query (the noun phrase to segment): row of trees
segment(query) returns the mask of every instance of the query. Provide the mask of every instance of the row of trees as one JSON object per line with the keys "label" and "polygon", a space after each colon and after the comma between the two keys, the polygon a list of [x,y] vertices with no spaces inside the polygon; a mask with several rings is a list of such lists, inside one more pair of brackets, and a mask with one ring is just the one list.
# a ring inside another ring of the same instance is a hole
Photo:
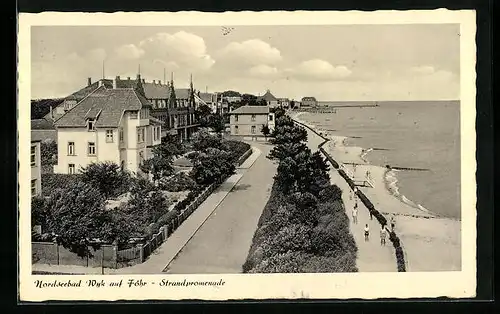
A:
{"label": "row of trees", "polygon": [[341,190],[336,186],[330,184],[329,169],[325,159],[317,152],[311,152],[307,145],[307,132],[303,127],[296,125],[292,119],[279,112],[271,142],[274,146],[267,158],[277,161],[278,165],[272,192],[269,200],[260,219],[247,260],[243,268],[244,272],[260,273],[289,272],[348,272],[357,271],[355,264],[357,249],[353,238],[349,231],[348,220],[341,198]]}

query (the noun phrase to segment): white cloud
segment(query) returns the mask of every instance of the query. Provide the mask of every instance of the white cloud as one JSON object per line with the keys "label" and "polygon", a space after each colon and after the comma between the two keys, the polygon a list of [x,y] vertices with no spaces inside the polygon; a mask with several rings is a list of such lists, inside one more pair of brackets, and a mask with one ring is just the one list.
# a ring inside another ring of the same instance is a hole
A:
{"label": "white cloud", "polygon": [[87,52],[86,55],[90,60],[95,61],[101,62],[106,58],[107,54],[105,50],[101,48],[96,48]]}
{"label": "white cloud", "polygon": [[119,47],[115,49],[116,56],[121,59],[130,59],[132,60],[141,58],[145,53],[146,52],[142,49],[133,44],[127,44]]}
{"label": "white cloud", "polygon": [[220,62],[230,62],[232,66],[234,63],[246,65],[256,65],[263,64],[267,65],[274,64],[282,60],[281,52],[276,48],[265,42],[259,39],[251,39],[241,42],[232,42],[218,52]]}
{"label": "white cloud", "polygon": [[278,70],[276,67],[272,67],[267,65],[261,64],[262,65],[255,66],[249,69],[249,71],[248,71],[251,76],[267,78],[273,77],[277,75],[278,74]]}
{"label": "white cloud", "polygon": [[341,65],[335,66],[326,61],[318,59],[311,59],[313,60],[308,60],[301,63],[297,66],[293,68],[289,69],[285,71],[288,75],[296,78],[310,80],[334,80],[343,79],[349,77],[353,72],[345,66]]}
{"label": "white cloud", "polygon": [[215,62],[210,55],[208,55],[204,39],[194,34],[182,31],[178,32],[173,34],[163,33],[159,33],[144,40],[139,43],[139,48],[145,51],[144,58],[151,60],[161,60],[166,63],[173,62],[180,66],[191,69],[208,70]]}

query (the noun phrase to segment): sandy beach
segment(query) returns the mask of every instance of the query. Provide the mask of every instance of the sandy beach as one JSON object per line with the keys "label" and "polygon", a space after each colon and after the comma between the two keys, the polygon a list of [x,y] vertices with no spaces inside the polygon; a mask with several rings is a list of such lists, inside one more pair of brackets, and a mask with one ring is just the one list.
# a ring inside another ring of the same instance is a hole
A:
{"label": "sandy beach", "polygon": [[[389,218],[394,215],[396,222],[395,230],[401,240],[407,263],[407,271],[455,271],[461,269],[461,220],[440,217],[431,212],[419,207],[408,199],[404,201],[399,197],[395,196],[392,190],[397,187],[391,185],[390,174],[387,168],[369,164],[363,158],[369,151],[365,148],[346,145],[347,136],[332,135],[328,131],[320,129],[300,119],[300,113],[296,113],[291,116],[296,120],[310,127],[330,140],[323,147],[346,171],[357,184],[363,182],[366,186],[360,188],[382,214]],[[350,191],[344,191],[345,195]]]}

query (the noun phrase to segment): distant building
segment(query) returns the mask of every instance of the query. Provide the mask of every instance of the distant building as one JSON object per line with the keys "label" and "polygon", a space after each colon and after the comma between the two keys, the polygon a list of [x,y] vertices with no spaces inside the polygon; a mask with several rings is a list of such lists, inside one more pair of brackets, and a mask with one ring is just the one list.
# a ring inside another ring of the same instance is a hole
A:
{"label": "distant building", "polygon": [[31,141],[30,164],[31,162],[31,196],[41,195],[41,148],[40,141],[32,138]]}
{"label": "distant building", "polygon": [[241,96],[224,96],[223,99],[224,99],[229,103],[241,102]]}
{"label": "distant building", "polygon": [[270,112],[270,108],[267,106],[243,106],[230,112],[230,131],[231,135],[247,137],[263,137],[261,131],[262,125],[267,125],[272,131],[275,126],[275,114]]}
{"label": "distant building", "polygon": [[304,107],[316,107],[318,104],[318,102],[315,97],[303,97],[301,101],[301,106]]}
{"label": "distant building", "polygon": [[290,100],[287,98],[278,98],[278,106],[282,107],[283,108],[289,108],[290,104]]}
{"label": "distant building", "polygon": [[257,97],[257,101],[263,100],[266,101],[267,106],[271,107],[269,108],[274,108],[278,106],[278,99],[269,91],[271,90],[267,90],[265,94],[262,96]]}
{"label": "distant building", "polygon": [[88,165],[93,162],[111,161],[132,172],[139,173],[139,166],[143,161],[152,157],[152,147],[161,143],[161,121],[150,116],[152,104],[145,98],[140,79],[136,88],[118,88],[116,79],[110,89],[102,81],[97,88],[91,93],[55,122],[58,139],[58,163],[54,167],[54,173],[63,173],[72,174],[77,173],[80,168]]}

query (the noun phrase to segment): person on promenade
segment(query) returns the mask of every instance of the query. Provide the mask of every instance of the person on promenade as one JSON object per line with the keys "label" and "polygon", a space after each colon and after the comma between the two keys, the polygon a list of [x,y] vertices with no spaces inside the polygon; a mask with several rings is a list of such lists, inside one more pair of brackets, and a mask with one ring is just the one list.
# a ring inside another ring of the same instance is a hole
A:
{"label": "person on promenade", "polygon": [[380,241],[382,242],[380,242],[382,246],[385,246],[386,242],[386,232],[385,225],[383,225],[381,226],[380,235]]}
{"label": "person on promenade", "polygon": [[353,223],[356,224],[357,224],[358,220],[357,218],[358,216],[357,201],[354,206],[352,211]]}
{"label": "person on promenade", "polygon": [[371,210],[369,210],[370,218],[371,221],[373,218],[373,211]]}
{"label": "person on promenade", "polygon": [[390,220],[391,226],[391,231],[394,232],[395,228],[395,217],[396,216],[392,215]]}
{"label": "person on promenade", "polygon": [[368,224],[365,224],[364,231],[364,236],[365,242],[369,241],[369,228]]}

